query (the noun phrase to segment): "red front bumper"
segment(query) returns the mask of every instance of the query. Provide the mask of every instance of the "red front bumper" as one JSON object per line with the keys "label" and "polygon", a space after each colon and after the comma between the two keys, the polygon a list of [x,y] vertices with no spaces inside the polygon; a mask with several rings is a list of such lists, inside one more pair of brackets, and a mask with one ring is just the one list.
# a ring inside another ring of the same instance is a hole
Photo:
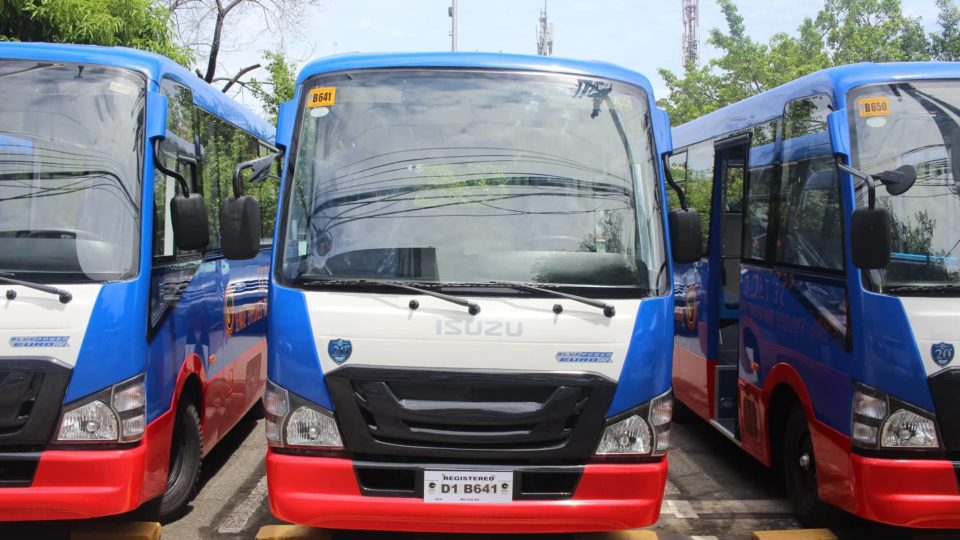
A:
{"label": "red front bumper", "polygon": [[852,454],[851,461],[855,478],[854,512],[864,518],[897,526],[931,528],[960,528],[960,492],[957,475],[952,462],[941,460],[901,460],[869,458]]}
{"label": "red front bumper", "polygon": [[425,503],[422,499],[365,496],[360,493],[352,462],[348,459],[282,455],[270,449],[267,458],[267,472],[271,509],[275,516],[284,520],[315,527],[351,529],[429,532],[508,533],[536,532],[541,533],[624,530],[651,525],[658,520],[667,470],[667,459],[654,463],[632,464],[588,464],[573,497],[567,500],[537,501],[520,501],[498,504],[459,504]]}
{"label": "red front bumper", "polygon": [[89,518],[124,513],[137,507],[140,503],[143,487],[146,452],[145,445],[141,444],[135,448],[120,450],[67,451],[55,450],[46,451],[42,453],[31,487],[0,487],[0,521],[59,520]]}

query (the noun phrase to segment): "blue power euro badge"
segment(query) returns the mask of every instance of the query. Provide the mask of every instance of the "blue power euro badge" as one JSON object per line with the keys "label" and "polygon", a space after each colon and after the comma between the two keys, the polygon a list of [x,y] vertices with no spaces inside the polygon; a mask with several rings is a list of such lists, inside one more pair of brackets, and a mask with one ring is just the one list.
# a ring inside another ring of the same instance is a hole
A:
{"label": "blue power euro badge", "polygon": [[556,361],[564,363],[612,363],[613,352],[558,352],[556,355]]}
{"label": "blue power euro badge", "polygon": [[352,354],[352,344],[349,340],[339,339],[331,339],[328,344],[328,353],[333,361],[338,364],[344,363]]}
{"label": "blue power euro badge", "polygon": [[931,356],[935,363],[942,367],[946,366],[948,364],[953,360],[955,353],[955,347],[951,344],[942,342],[940,343],[936,343],[931,346]]}
{"label": "blue power euro badge", "polygon": [[69,347],[69,336],[16,336],[10,338],[9,342],[11,347],[45,348],[48,347]]}

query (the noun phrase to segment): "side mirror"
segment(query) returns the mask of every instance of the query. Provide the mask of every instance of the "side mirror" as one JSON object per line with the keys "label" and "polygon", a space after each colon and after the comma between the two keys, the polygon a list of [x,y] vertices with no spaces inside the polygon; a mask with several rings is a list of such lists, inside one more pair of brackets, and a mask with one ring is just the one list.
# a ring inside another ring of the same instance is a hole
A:
{"label": "side mirror", "polygon": [[681,264],[690,264],[700,260],[703,252],[702,243],[702,232],[700,218],[696,210],[678,210],[668,212],[668,223],[670,231],[670,241],[672,254],[674,262]]}
{"label": "side mirror", "polygon": [[278,104],[277,125],[275,136],[275,145],[279,148],[288,149],[291,141],[296,112],[296,99]]}
{"label": "side mirror", "polygon": [[275,153],[270,155],[260,158],[243,162],[237,165],[234,170],[233,177],[234,187],[235,191],[241,187],[243,180],[241,176],[244,170],[251,170],[250,174],[246,181],[249,182],[256,182],[262,180],[269,174],[271,167],[276,160],[280,158],[282,154]]}
{"label": "side mirror", "polygon": [[880,176],[880,180],[890,195],[896,196],[901,195],[912,188],[917,178],[916,168],[911,165],[902,165],[895,170],[885,171]]}
{"label": "side mirror", "polygon": [[199,250],[205,248],[209,242],[208,214],[202,196],[196,193],[185,195],[176,195],[170,200],[171,221],[176,248],[183,250]]}
{"label": "side mirror", "polygon": [[891,218],[889,212],[884,208],[859,208],[851,215],[851,252],[854,265],[865,270],[876,270],[885,268],[889,262],[892,242],[891,234]]}
{"label": "side mirror", "polygon": [[224,202],[220,212],[221,246],[224,255],[227,259],[238,260],[244,260],[254,258],[259,252],[261,236],[260,206],[257,200],[249,196],[240,196],[238,197],[228,197]]}

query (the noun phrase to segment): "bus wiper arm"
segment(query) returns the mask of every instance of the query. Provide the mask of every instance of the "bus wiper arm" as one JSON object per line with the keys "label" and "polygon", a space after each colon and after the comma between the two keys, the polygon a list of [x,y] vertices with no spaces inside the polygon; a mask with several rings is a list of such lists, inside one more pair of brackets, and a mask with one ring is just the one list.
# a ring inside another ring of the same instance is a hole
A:
{"label": "bus wiper arm", "polygon": [[[72,294],[64,289],[48,285],[12,278],[0,272],[0,282],[22,286],[43,292],[58,295],[60,303],[67,304],[73,299]],[[8,290],[5,297],[9,300],[16,299],[16,291]]]}
{"label": "bus wiper arm", "polygon": [[[522,282],[504,281],[487,282],[491,285],[497,285],[509,287],[517,289],[545,293],[564,298],[602,309],[605,316],[611,318],[615,316],[616,311],[614,306],[604,301],[571,294],[552,289],[534,286],[534,285]],[[562,311],[562,307],[558,304],[554,306],[554,312],[558,314]]]}
{"label": "bus wiper arm", "polygon": [[[460,297],[437,292],[424,287],[419,287],[396,281],[363,279],[349,280],[322,278],[310,278],[305,281],[309,284],[314,283],[337,285],[361,285],[386,286],[398,288],[423,294],[462,306],[467,307],[469,315],[477,315],[480,311],[480,307],[476,302]],[[416,309],[420,305],[412,300],[410,305],[411,309]]]}

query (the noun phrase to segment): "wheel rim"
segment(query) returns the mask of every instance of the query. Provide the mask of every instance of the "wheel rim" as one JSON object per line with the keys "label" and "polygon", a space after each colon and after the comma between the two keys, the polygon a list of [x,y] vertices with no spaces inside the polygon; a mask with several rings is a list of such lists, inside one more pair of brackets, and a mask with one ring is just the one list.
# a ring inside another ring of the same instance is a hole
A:
{"label": "wheel rim", "polygon": [[805,498],[816,497],[817,491],[817,487],[815,457],[813,452],[812,441],[809,431],[804,429],[801,437],[798,443],[796,465],[797,478],[799,486],[804,494]]}

